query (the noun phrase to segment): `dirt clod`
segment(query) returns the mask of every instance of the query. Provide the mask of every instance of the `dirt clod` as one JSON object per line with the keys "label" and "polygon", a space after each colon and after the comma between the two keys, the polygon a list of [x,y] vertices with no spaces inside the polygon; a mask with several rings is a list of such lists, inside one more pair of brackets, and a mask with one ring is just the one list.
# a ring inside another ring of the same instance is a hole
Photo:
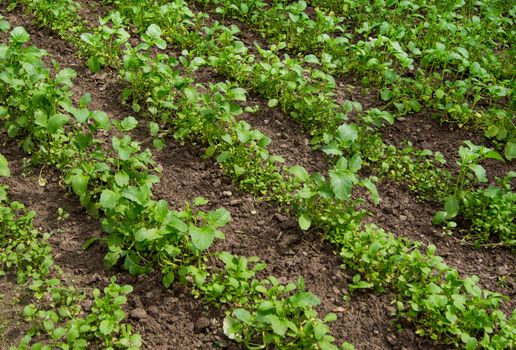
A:
{"label": "dirt clod", "polygon": [[140,308],[137,308],[132,310],[131,309],[130,316],[138,320],[146,319],[148,318],[148,314],[147,313],[144,309]]}
{"label": "dirt clod", "polygon": [[196,333],[199,333],[204,331],[210,327],[210,323],[211,324],[209,319],[205,317],[201,317],[197,319],[194,329]]}

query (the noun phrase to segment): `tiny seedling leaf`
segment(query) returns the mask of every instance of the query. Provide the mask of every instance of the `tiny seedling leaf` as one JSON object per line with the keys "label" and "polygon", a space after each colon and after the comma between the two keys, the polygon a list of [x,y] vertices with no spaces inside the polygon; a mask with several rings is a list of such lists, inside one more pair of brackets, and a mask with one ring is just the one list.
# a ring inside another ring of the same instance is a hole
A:
{"label": "tiny seedling leaf", "polygon": [[305,231],[309,229],[311,225],[311,221],[309,217],[308,217],[304,214],[303,214],[299,217],[298,221],[300,228]]}
{"label": "tiny seedling leaf", "polygon": [[10,171],[8,166],[8,162],[6,158],[1,154],[0,155],[0,177],[6,177],[10,176]]}

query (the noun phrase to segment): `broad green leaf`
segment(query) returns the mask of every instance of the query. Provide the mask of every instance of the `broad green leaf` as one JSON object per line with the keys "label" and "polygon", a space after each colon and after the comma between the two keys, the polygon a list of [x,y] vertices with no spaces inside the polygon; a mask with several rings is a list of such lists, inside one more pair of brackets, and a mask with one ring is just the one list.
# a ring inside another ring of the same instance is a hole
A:
{"label": "broad green leaf", "polygon": [[508,141],[505,146],[505,155],[506,159],[510,161],[516,158],[516,142]]}
{"label": "broad green leaf", "polygon": [[30,40],[30,36],[29,35],[23,27],[19,26],[17,26],[11,31],[10,35],[11,41],[18,43],[25,43],[29,41]]}
{"label": "broad green leaf", "polygon": [[1,154],[0,155],[0,177],[8,177],[10,176],[10,172],[7,159]]}
{"label": "broad green leaf", "polygon": [[94,40],[94,35],[90,33],[84,33],[80,35],[80,38],[85,42],[91,45],[95,45]]}
{"label": "broad green leaf", "polygon": [[118,200],[117,195],[113,191],[106,189],[101,194],[100,199],[100,203],[103,208],[110,209],[114,209],[116,206]]}
{"label": "broad green leaf", "polygon": [[159,26],[155,24],[151,24],[147,29],[146,31],[146,35],[155,40],[161,38],[161,30]]}
{"label": "broad green leaf", "polygon": [[258,314],[258,315],[263,314],[267,314],[270,310],[274,309],[274,304],[273,302],[268,300],[263,300],[265,301],[261,301],[257,308]]}
{"label": "broad green leaf", "polygon": [[353,178],[351,175],[341,171],[330,171],[329,175],[331,184],[332,190],[336,198],[340,200],[345,200],[350,197],[353,185]]}
{"label": "broad green leaf", "polygon": [[87,65],[91,72],[96,73],[100,71],[102,67],[101,68],[101,64],[98,58],[99,57],[93,56],[87,60]]}
{"label": "broad green leaf", "polygon": [[125,188],[122,192],[122,196],[140,205],[143,205],[142,201],[141,203],[140,194],[138,188],[133,186],[132,186]]}
{"label": "broad green leaf", "polygon": [[213,226],[214,228],[218,228],[224,226],[231,221],[231,217],[230,213],[227,209],[223,208],[218,208],[217,210],[208,212],[207,217],[209,224]]}
{"label": "broad green leaf", "polygon": [[95,122],[96,127],[100,129],[107,130],[109,130],[111,127],[110,119],[108,115],[104,112],[100,111],[94,111],[92,112],[91,113],[91,117]]}
{"label": "broad green leaf", "polygon": [[300,182],[305,182],[309,180],[309,174],[307,170],[303,167],[299,165],[294,165],[288,169],[289,173],[293,174],[297,180],[302,181]]}
{"label": "broad green leaf", "polygon": [[318,297],[313,294],[309,292],[300,292],[296,294],[295,294],[290,297],[289,296],[289,300],[295,307],[302,308],[307,308],[319,305],[320,301]]}
{"label": "broad green leaf", "polygon": [[23,316],[26,317],[30,317],[34,315],[35,315],[38,310],[35,306],[34,304],[29,304],[25,306],[23,310]]}
{"label": "broad green leaf", "polygon": [[124,172],[119,172],[115,174],[115,180],[116,184],[120,187],[126,187],[129,183],[129,176]]}
{"label": "broad green leaf", "polygon": [[175,275],[173,271],[170,271],[163,275],[162,283],[165,288],[169,288],[173,282],[175,278]]}
{"label": "broad green leaf", "polygon": [[379,201],[379,194],[377,188],[375,184],[370,178],[367,178],[362,181],[362,186],[364,186],[370,193],[372,197],[374,205],[378,205]]}
{"label": "broad green leaf", "polygon": [[138,256],[130,253],[126,255],[124,262],[124,267],[128,270],[131,275],[139,275],[148,271],[149,269],[143,266],[139,265],[140,260]]}
{"label": "broad green leaf", "polygon": [[66,68],[61,70],[57,73],[55,77],[55,81],[56,83],[64,85],[70,87],[73,85],[72,81],[77,75],[75,71],[69,68]]}
{"label": "broad green leaf", "polygon": [[332,322],[336,320],[337,320],[337,315],[334,313],[330,313],[326,315],[324,319],[324,322]]}
{"label": "broad green leaf", "polygon": [[477,164],[474,164],[469,166],[469,168],[474,172],[476,177],[478,181],[484,183],[488,181],[486,176],[486,172],[484,168],[481,165]]}
{"label": "broad green leaf", "polygon": [[153,146],[158,150],[162,150],[165,146],[165,141],[162,139],[153,139]]}
{"label": "broad green leaf", "polygon": [[67,330],[63,327],[57,327],[53,332],[53,338],[55,339],[59,339],[63,337],[67,332]]}
{"label": "broad green leaf", "polygon": [[270,99],[268,102],[268,107],[272,108],[278,105],[278,100],[276,99]]}
{"label": "broad green leaf", "polygon": [[225,317],[223,323],[223,331],[226,336],[230,339],[241,339],[241,326],[239,322],[235,319],[231,317]]}
{"label": "broad green leaf", "polygon": [[438,225],[444,222],[444,221],[447,217],[447,212],[445,211],[438,211],[434,216],[432,220],[432,223],[436,225]]}
{"label": "broad green leaf", "polygon": [[246,90],[242,88],[232,88],[231,91],[231,95],[232,93],[233,100],[240,101],[246,101]]}
{"label": "broad green leaf", "polygon": [[100,322],[99,329],[102,334],[107,335],[111,334],[114,328],[114,324],[112,320],[110,319],[106,319]]}
{"label": "broad green leaf", "polygon": [[[322,340],[328,331],[328,327],[324,324],[320,323],[316,323],[314,326],[314,336],[316,340]],[[325,349],[320,349],[323,350]]]}
{"label": "broad green leaf", "polygon": [[493,150],[487,150],[489,151],[485,153],[484,156],[486,158],[498,160],[503,162],[504,161],[503,158],[497,151]]}
{"label": "broad green leaf", "polygon": [[407,102],[410,106],[412,110],[416,112],[420,112],[421,108],[419,101],[413,98]]}
{"label": "broad green leaf", "polygon": [[316,64],[320,64],[320,62],[318,58],[314,55],[313,54],[309,54],[304,57],[304,62],[307,63]]}
{"label": "broad green leaf", "polygon": [[308,217],[304,214],[303,214],[299,217],[298,221],[300,228],[305,231],[309,229],[311,225],[311,221],[309,217]]}
{"label": "broad green leaf", "polygon": [[140,228],[135,234],[135,239],[137,242],[150,241],[158,239],[162,237],[158,229],[154,228],[149,229],[145,228]]}
{"label": "broad green leaf", "polygon": [[361,169],[362,165],[362,160],[359,154],[358,153],[354,155],[353,156],[349,161],[348,167],[350,171],[355,172],[356,172]]}
{"label": "broad green leaf", "polygon": [[358,130],[356,125],[352,124],[342,124],[338,129],[338,138],[342,141],[348,141],[348,142],[356,140],[358,137]]}
{"label": "broad green leaf", "polygon": [[89,181],[89,177],[84,175],[73,175],[71,178],[72,189],[77,196],[81,197],[87,193],[87,188]]}
{"label": "broad green leaf", "polygon": [[120,253],[116,252],[108,252],[104,257],[103,261],[106,268],[110,268],[114,266],[118,261],[120,258]]}
{"label": "broad green leaf", "polygon": [[206,205],[209,201],[203,197],[196,197],[193,202],[193,205],[196,206],[201,206]]}
{"label": "broad green leaf", "polygon": [[187,88],[183,89],[183,92],[188,100],[188,101],[193,103],[194,102],[197,100],[198,94],[197,90],[196,90],[192,88]]}
{"label": "broad green leaf", "polygon": [[68,123],[69,119],[69,117],[63,114],[56,114],[49,118],[47,125],[47,128],[49,132],[49,133],[53,134],[58,130]]}
{"label": "broad green leaf", "polygon": [[452,196],[448,197],[447,198],[445,204],[445,210],[447,214],[447,216],[451,218],[457,215],[459,208],[459,204],[458,200],[454,197],[450,197]]}
{"label": "broad green leaf", "polygon": [[274,332],[276,334],[283,337],[285,334],[288,328],[288,326],[285,321],[279,319],[278,316],[274,315],[268,315],[266,318]]}
{"label": "broad green leaf", "polygon": [[3,20],[0,20],[0,31],[5,32],[6,32],[10,29],[10,25],[7,21]]}
{"label": "broad green leaf", "polygon": [[120,122],[119,126],[119,130],[125,132],[132,130],[137,127],[138,123],[138,122],[134,117],[130,116],[125,118]]}
{"label": "broad green leaf", "polygon": [[477,339],[474,337],[470,336],[466,333],[462,333],[461,335],[461,339],[465,345],[465,350],[473,350],[477,349]]}
{"label": "broad green leaf", "polygon": [[215,230],[210,227],[204,226],[200,228],[193,225],[190,225],[189,229],[189,233],[193,243],[194,247],[201,251],[208,249],[212,244],[214,240],[215,236]]}
{"label": "broad green leaf", "polygon": [[455,48],[464,58],[468,59],[469,58],[469,54],[467,50],[465,48],[461,47],[457,47]]}
{"label": "broad green leaf", "polygon": [[247,310],[240,308],[239,309],[235,309],[233,312],[233,315],[239,320],[247,324],[250,324],[252,320],[252,316],[251,315]]}
{"label": "broad green leaf", "polygon": [[188,228],[186,224],[180,219],[176,217],[172,217],[168,223],[167,225],[181,233],[183,233],[187,232]]}
{"label": "broad green leaf", "polygon": [[380,96],[383,101],[387,101],[391,100],[393,95],[391,90],[389,89],[384,89],[380,91]]}
{"label": "broad green leaf", "polygon": [[485,136],[489,137],[491,138],[496,136],[499,132],[499,128],[495,125],[490,125],[486,131],[485,132]]}
{"label": "broad green leaf", "polygon": [[149,125],[149,131],[150,135],[154,137],[158,135],[160,128],[158,123],[154,122],[150,122]]}

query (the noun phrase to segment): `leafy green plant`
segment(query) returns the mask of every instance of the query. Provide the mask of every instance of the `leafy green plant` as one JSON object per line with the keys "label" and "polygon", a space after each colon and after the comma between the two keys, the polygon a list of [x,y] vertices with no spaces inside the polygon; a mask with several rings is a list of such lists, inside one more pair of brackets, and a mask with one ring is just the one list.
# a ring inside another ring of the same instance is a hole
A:
{"label": "leafy green plant", "polygon": [[[70,190],[78,196],[82,205],[101,220],[103,229],[109,235],[106,239],[109,251],[104,260],[109,267],[123,259],[125,268],[132,274],[142,274],[158,266],[163,276],[163,284],[168,287],[175,279],[175,274],[179,273],[180,280],[187,283],[190,271],[206,271],[206,252],[216,238],[223,238],[223,233],[217,229],[225,224],[231,219],[227,210],[221,209],[206,213],[195,210],[189,205],[181,212],[172,211],[164,200],[156,201],[152,199],[152,185],[159,179],[148,170],[154,164],[149,150],[141,152],[139,143],[125,133],[137,126],[134,117],[111,123],[105,114],[90,111],[84,106],[89,100],[87,95],[81,99],[80,108],[76,108],[67,97],[71,84],[60,85],[62,100],[49,100],[59,104],[67,114],[61,113],[57,124],[29,135],[32,143],[30,149],[40,162],[55,166],[60,169]],[[34,306],[26,307],[26,316],[41,321],[34,334],[42,329],[58,339],[64,336],[77,347],[83,346],[92,338],[102,342],[106,348],[137,348],[140,344],[140,336],[132,334],[130,328],[119,324],[122,318],[121,307],[130,288],[111,284],[105,291],[105,297],[101,299],[99,290],[94,291],[94,316],[56,328],[56,312],[40,310]],[[308,332],[305,338],[284,338],[280,331],[272,340],[279,346],[297,347],[297,341],[310,343],[318,341],[329,349],[334,348],[326,326],[318,326],[315,330],[314,341]],[[16,91],[7,81],[6,98],[15,97],[26,106],[35,86],[27,85],[26,90]],[[94,135],[98,129],[109,129],[112,124],[117,127],[120,135],[112,137],[110,148]],[[50,79],[49,71],[39,63],[39,85],[45,87]],[[24,115],[18,105],[10,104],[5,117],[9,118],[12,114]],[[25,49],[13,40],[6,50],[18,54]],[[0,61],[5,66],[23,66],[24,60],[11,61]],[[19,80],[27,79],[27,73],[23,69],[15,71]],[[257,336],[263,336],[263,343],[272,342],[259,330],[253,330]],[[193,205],[201,205],[207,202],[199,198]],[[32,335],[27,335],[22,346],[29,343]],[[231,91],[234,99],[238,99],[239,91]],[[191,96],[186,93],[186,106],[191,102]],[[49,286],[55,287],[59,281],[50,280]],[[23,136],[26,131],[21,124],[18,130]],[[311,317],[316,317],[314,311],[304,310]],[[50,111],[56,110],[58,106],[50,105]],[[306,325],[318,323],[310,319]],[[41,106],[31,106],[37,112]],[[53,95],[43,89],[48,97]],[[286,309],[284,317],[289,317]],[[277,286],[281,292],[284,287]],[[38,288],[46,283],[39,283]],[[114,332],[119,336],[114,339]]]}
{"label": "leafy green plant", "polygon": [[495,159],[503,162],[503,158],[495,151],[483,146],[478,146],[473,144],[469,141],[465,141],[466,148],[462,146],[458,149],[460,159],[456,162],[459,167],[459,172],[456,178],[455,185],[450,187],[449,192],[445,200],[445,204],[444,211],[440,211],[436,213],[433,219],[433,224],[440,224],[446,221],[448,222],[448,227],[452,228],[456,226],[456,222],[452,221],[460,212],[460,203],[468,191],[465,187],[465,183],[475,181],[482,183],[487,183],[486,170],[478,163],[483,159]]}
{"label": "leafy green plant", "polygon": [[427,336],[461,348],[472,349],[479,347],[487,349],[503,349],[510,348],[516,344],[513,322],[516,317],[515,311],[509,320],[500,309],[500,303],[505,297],[499,294],[480,289],[477,285],[478,277],[461,278],[458,272],[444,263],[442,258],[435,254],[436,248],[431,244],[424,252],[420,251],[420,244],[412,245],[402,238],[397,238],[374,226],[366,226],[364,230],[354,235],[349,233],[339,240],[345,267],[357,271],[349,292],[357,289],[372,288],[382,291],[389,287],[393,288],[398,292],[393,302],[399,316],[414,323],[418,334]]}
{"label": "leafy green plant", "polygon": [[121,307],[126,301],[125,295],[133,291],[130,286],[118,286],[113,278],[111,283],[105,290],[105,297],[101,297],[98,290],[93,291],[93,305],[90,313],[85,313],[80,304],[85,297],[74,288],[63,285],[61,271],[52,258],[52,250],[48,242],[49,234],[41,234],[32,224],[35,212],[26,210],[22,203],[10,201],[7,196],[5,187],[0,187],[0,230],[1,236],[0,275],[15,273],[19,284],[31,291],[35,301],[26,305],[23,309],[23,317],[30,323],[30,328],[20,341],[19,345],[10,349],[49,349],[56,347],[65,349],[95,346],[102,346],[107,349],[139,349],[141,344],[140,335],[132,333],[130,326],[123,323],[125,315]]}
{"label": "leafy green plant", "polygon": [[[100,18],[100,26],[96,28],[92,33],[86,32],[81,34],[81,38],[85,44],[83,46],[85,50],[90,56],[87,61],[89,69],[93,72],[98,72],[102,66],[107,65],[117,67],[120,61],[121,47],[126,43],[130,36],[128,32],[124,28],[121,16],[118,12],[113,12],[104,18]],[[152,38],[160,33],[154,33],[157,31],[150,28],[148,36]],[[158,43],[162,46],[162,41]]]}
{"label": "leafy green plant", "polygon": [[[247,258],[235,256],[226,252],[218,253],[219,258],[224,264],[224,269],[207,272],[192,268],[191,272],[194,285],[194,295],[201,297],[209,302],[219,304],[227,304],[231,306],[227,312],[224,321],[224,333],[231,339],[244,344],[248,348],[267,348],[271,346],[280,349],[309,348],[328,349],[338,349],[334,344],[334,338],[329,335],[328,323],[336,319],[336,314],[327,314],[323,321],[318,318],[315,308],[320,302],[316,296],[305,290],[303,278],[299,277],[296,283],[281,284],[273,275],[261,280],[255,279],[255,274],[267,266],[256,257]],[[346,342],[343,346],[347,349],[354,348]]]}

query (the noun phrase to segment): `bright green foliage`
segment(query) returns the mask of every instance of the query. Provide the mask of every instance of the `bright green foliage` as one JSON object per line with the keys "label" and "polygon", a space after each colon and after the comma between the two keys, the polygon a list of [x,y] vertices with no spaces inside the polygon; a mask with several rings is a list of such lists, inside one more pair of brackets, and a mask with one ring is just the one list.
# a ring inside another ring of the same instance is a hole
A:
{"label": "bright green foliage", "polygon": [[395,107],[396,114],[417,113],[425,106],[438,110],[443,121],[452,122],[459,126],[472,125],[485,130],[485,136],[506,143],[508,148],[515,141],[515,129],[510,106],[514,104],[512,79],[514,75],[510,49],[514,9],[492,1],[479,1],[465,4],[462,0],[444,2],[414,1],[395,2],[375,1],[338,1],[312,0],[307,2],[317,6],[312,14],[303,0],[287,3],[283,1],[244,0],[198,0],[197,2],[217,5],[215,11],[251,24],[254,29],[277,45],[288,48],[299,54],[300,58],[327,73],[342,75],[353,73],[360,78],[364,86],[376,86],[379,90],[378,96],[389,105]]}
{"label": "bright green foliage", "polygon": [[7,159],[0,153],[0,177],[9,177],[10,175],[10,170],[9,168]]}
{"label": "bright green foliage", "polygon": [[118,13],[114,12],[105,18],[101,18],[99,27],[95,28],[94,32],[90,33],[82,33],[80,37],[84,43],[80,46],[89,57],[87,61],[89,69],[93,72],[97,72],[105,65],[117,67],[120,61],[121,49],[130,36],[123,27],[122,19]]}
{"label": "bright green foliage", "polygon": [[[281,43],[266,50],[257,47],[260,58],[259,62],[235,36],[239,32],[236,27],[227,28],[217,23],[205,27],[204,14],[194,15],[182,0],[170,3],[129,1],[116,3],[124,23],[133,23],[142,35],[143,43],[135,47],[125,46],[122,75],[130,84],[124,95],[136,111],[147,110],[152,118],[162,118],[160,122],[173,127],[171,131],[178,140],[200,142],[207,146],[207,155],[216,157],[227,173],[239,180],[240,185],[253,192],[283,204],[291,204],[298,216],[300,226],[304,229],[317,228],[322,230],[330,240],[339,245],[353,241],[363,213],[355,209],[359,202],[350,199],[351,186],[358,184],[368,189],[376,199],[377,194],[372,179],[360,180],[356,174],[362,165],[362,158],[371,161],[380,160],[384,151],[381,141],[376,136],[371,144],[367,142],[367,134],[385,122],[392,123],[392,116],[377,109],[363,114],[356,124],[342,124],[352,109],[361,112],[359,104],[347,103],[341,106],[333,101],[334,79],[323,70],[307,68],[306,63],[329,62],[310,55],[300,60],[286,56],[281,60],[277,54],[286,45]],[[190,79],[181,75],[173,68],[179,61],[188,73],[201,65],[208,64],[230,77],[258,92],[269,100],[269,105],[281,107],[304,125],[315,137],[314,143],[323,143],[328,154],[337,156],[338,161],[325,178],[320,174],[309,174],[299,166],[280,170],[275,163],[282,160],[267,153],[268,138],[235,120],[242,112],[236,101],[244,101],[245,95],[239,87],[231,84],[218,84],[210,86],[194,85]],[[470,348],[475,341],[486,347],[509,338],[514,329],[505,323],[502,328],[478,328],[467,319],[450,332],[439,323],[427,322],[427,328],[421,326],[421,333],[458,346],[464,343]],[[239,308],[229,315],[238,327],[230,330],[237,339],[240,327],[253,325],[266,331],[268,341],[285,341],[282,325],[259,321],[251,311]],[[192,270],[190,266],[178,266],[168,260],[162,269],[165,285],[173,282],[176,270],[183,277],[193,270],[195,283],[208,277],[207,267],[195,250],[189,252],[198,265]],[[134,262],[137,257],[129,252],[126,267],[136,273],[145,271],[159,261],[163,254],[154,255],[149,251],[143,261]],[[409,319],[432,320],[442,318],[446,310],[439,308],[421,308],[399,314]],[[175,59],[161,53],[151,55],[152,46],[163,47],[160,33],[167,42],[192,50]],[[152,227],[145,227],[134,236],[126,235],[128,239],[136,238],[146,243],[160,240],[159,230]],[[203,237],[201,230],[194,228],[187,237],[192,239],[191,247],[201,251],[211,243],[211,237]],[[116,204],[116,191],[109,188],[101,200],[107,210]],[[478,310],[497,322],[499,310],[488,312],[495,303],[484,304],[478,301]],[[374,270],[375,262],[374,257],[359,262],[353,268],[358,271]],[[398,109],[402,111],[418,111],[421,107],[418,101],[411,98]],[[124,198],[138,204],[146,193],[131,192]],[[363,288],[375,283],[359,276],[355,280],[357,288]],[[79,173],[74,186],[80,191],[86,181],[84,174]],[[107,240],[114,249],[110,253],[117,259],[119,241]],[[384,255],[385,262],[395,257],[397,250],[389,250]],[[425,264],[425,257],[414,254],[414,264]],[[410,278],[410,271],[399,271],[399,280]],[[217,293],[221,283],[217,282],[206,293]],[[403,300],[405,291],[402,286],[393,285]],[[410,244],[403,242],[399,245],[402,251],[412,249]],[[119,140],[112,145],[119,149],[121,144],[130,145],[130,139],[123,143]],[[174,257],[179,253],[173,247],[167,253]],[[120,158],[133,156],[117,150]],[[343,149],[350,154],[349,158],[341,156]],[[257,339],[246,340],[243,334],[241,340],[260,343]],[[408,295],[410,300],[417,301],[417,295]],[[496,335],[481,338],[482,332]],[[282,172],[292,174],[284,179]],[[469,336],[470,329],[479,331]],[[187,209],[184,218],[191,217]],[[386,91],[382,97],[391,98]],[[389,45],[387,40],[380,44]],[[77,37],[71,40],[77,43]]]}
{"label": "bright green foliage", "polygon": [[429,150],[421,150],[414,148],[410,143],[405,147],[399,149],[391,145],[386,148],[385,153],[385,158],[378,161],[379,165],[380,173],[396,181],[405,184],[411,191],[416,193],[420,198],[441,201],[445,198],[449,188],[453,186],[451,173],[443,167],[446,163],[446,160],[440,152],[433,152]]}
{"label": "bright green foliage", "polygon": [[235,256],[226,252],[218,254],[219,259],[224,263],[224,269],[207,272],[192,268],[192,274],[194,281],[194,293],[211,303],[231,305],[231,310],[226,312],[226,317],[224,321],[224,333],[231,339],[245,344],[247,348],[267,348],[272,346],[279,349],[338,349],[333,343],[333,338],[328,334],[329,330],[327,323],[336,319],[336,315],[328,313],[323,320],[318,318],[315,308],[320,302],[316,296],[309,292],[305,291],[303,278],[299,277],[297,283],[282,284],[276,278],[272,276],[259,280],[255,278],[255,274],[266,267],[265,263],[260,263],[257,257],[247,258]]}
{"label": "bright green foliage", "polygon": [[[10,201],[7,197],[5,187],[0,187],[0,265],[0,275],[16,273],[18,283],[32,292],[35,302],[25,305],[22,316],[30,323],[31,327],[18,346],[11,349],[50,349],[54,348],[69,349],[100,347],[107,349],[126,349],[135,350],[140,348],[141,343],[139,334],[133,334],[129,325],[122,323],[126,316],[121,307],[126,303],[126,295],[132,291],[131,286],[120,286],[116,284],[114,278],[104,292],[105,296],[101,297],[100,291],[96,289],[92,294],[93,304],[90,312],[81,309],[80,302],[86,297],[72,287],[63,285],[61,271],[52,258],[52,250],[48,242],[48,234],[43,235],[31,225],[36,214],[32,211],[27,211],[21,203]],[[48,340],[41,343],[41,336]]]}
{"label": "bright green foliage", "polygon": [[[32,47],[26,48],[14,37],[9,45],[0,47],[6,54],[0,63],[11,75],[11,80],[0,82],[5,92],[1,101],[8,104],[3,118],[17,127],[12,137],[18,137],[37,162],[56,166],[63,174],[65,182],[91,214],[98,216],[107,235],[106,241],[109,251],[103,259],[108,267],[122,262],[131,274],[141,274],[158,267],[163,275],[163,284],[168,287],[175,279],[177,273],[184,284],[192,279],[192,271],[206,271],[207,252],[215,238],[223,238],[223,233],[217,230],[231,219],[225,208],[209,212],[195,211],[187,204],[186,209],[180,212],[170,210],[168,202],[152,200],[152,185],[159,180],[150,170],[154,163],[150,150],[141,151],[140,144],[125,133],[136,126],[134,118],[129,117],[115,124],[121,136],[113,136],[110,144],[96,138],[95,131],[110,128],[112,124],[105,113],[87,110],[88,95],[81,99],[79,109],[69,99],[73,70],[60,71],[56,65],[56,79],[51,80],[49,70],[43,67],[40,58],[44,53]],[[53,311],[40,312],[34,304],[26,307],[26,316],[41,320],[45,330],[58,339],[64,336],[76,347],[84,347],[90,334],[105,341],[104,348],[134,348],[140,346],[140,337],[132,334],[129,327],[119,325],[124,313],[120,309],[130,288],[111,285],[105,291],[105,297],[101,298],[98,290],[94,291],[93,316],[55,329],[56,320]],[[311,343],[319,342],[329,349],[335,349],[332,337],[326,335],[328,327],[323,325],[315,326],[313,320],[307,320],[307,327],[315,327],[315,337],[302,335],[270,339],[257,324],[248,331],[263,337],[264,344],[272,342],[280,347],[298,347],[297,342]],[[284,317],[302,310],[310,319],[317,315],[311,306],[302,301],[284,306]],[[235,130],[238,139],[243,143],[249,142],[251,138],[240,130]],[[186,106],[196,94],[194,89],[184,92]],[[231,99],[242,100],[241,90],[231,90]],[[33,71],[37,71],[38,85],[30,84]],[[30,98],[35,94],[47,104],[42,106]],[[305,320],[292,318],[302,323],[293,327],[304,327]],[[205,201],[197,199],[194,205],[202,205]],[[115,333],[120,335],[120,339],[112,338]],[[30,342],[30,335],[23,342]],[[214,133],[221,133],[215,127]],[[222,102],[221,110],[226,111]],[[58,105],[64,112],[58,111]]]}
{"label": "bright green foliage", "polygon": [[[480,243],[500,243],[509,247],[516,247],[516,223],[514,219],[516,216],[516,196],[511,185],[511,180],[516,177],[515,172],[511,172],[503,179],[499,180],[498,185],[480,189],[465,191],[459,194],[455,211],[457,216],[465,219],[471,224],[468,230],[468,236]],[[447,218],[449,214],[447,208],[446,213]]]}
{"label": "bright green foliage", "polygon": [[515,236],[516,196],[510,185],[511,179],[515,177],[514,172],[510,172],[505,179],[499,181],[499,186],[490,186],[486,188],[475,188],[469,184],[479,183],[480,184],[488,182],[486,171],[478,162],[488,158],[503,161],[502,157],[495,151],[482,146],[477,146],[466,140],[465,146],[459,147],[459,159],[456,163],[459,167],[459,173],[455,184],[448,187],[445,200],[444,210],[436,213],[433,219],[434,224],[447,223],[448,228],[455,228],[457,219],[462,218],[471,223],[468,235],[474,238],[480,243],[488,243],[495,241],[510,247],[515,247]]}
{"label": "bright green foliage", "polygon": [[441,257],[435,255],[435,246],[429,246],[426,252],[421,252],[418,245],[413,246],[402,239],[397,239],[374,226],[367,226],[364,231],[353,236],[349,234],[337,242],[342,246],[341,253],[346,268],[359,272],[353,279],[354,283],[350,290],[366,288],[374,288],[382,291],[389,287],[397,290],[397,296],[393,302],[396,307],[398,315],[414,323],[418,334],[423,335],[452,344],[460,348],[474,349],[478,347],[489,349],[507,349],[516,346],[516,334],[514,330],[515,311],[509,321],[499,308],[503,295],[480,289],[477,285],[478,277],[460,278],[458,272],[444,263]]}
{"label": "bright green foliage", "polygon": [[[109,251],[105,258],[106,265],[112,266],[121,260],[130,272],[136,274],[150,270],[154,263],[160,261],[164,271],[176,270],[194,260],[201,259],[202,250],[207,248],[206,243],[193,244],[191,238],[196,229],[194,223],[203,222],[204,213],[198,215],[192,212],[177,212],[170,210],[166,202],[152,200],[151,187],[159,179],[148,170],[154,165],[150,151],[141,151],[139,143],[122,133],[135,126],[134,120],[129,118],[117,124],[123,136],[113,136],[110,145],[116,157],[109,156],[102,148],[108,146],[94,136],[96,131],[111,128],[111,122],[104,112],[88,110],[85,105],[88,99],[84,98],[79,108],[73,106],[70,97],[71,78],[76,74],[70,70],[58,71],[55,79],[51,79],[49,70],[43,67],[40,58],[44,53],[32,47],[22,48],[17,35],[11,35],[11,45],[5,47],[2,63],[7,78],[2,81],[7,110],[3,117],[11,137],[23,137],[22,145],[32,156],[34,162],[43,162],[54,165],[64,172],[64,181],[79,198],[82,204],[94,215],[100,215],[103,228],[109,235],[107,239]],[[219,223],[205,222],[200,228],[211,241],[216,237],[222,238],[222,234],[215,229]],[[33,76],[38,78],[38,84],[34,85]]]}

